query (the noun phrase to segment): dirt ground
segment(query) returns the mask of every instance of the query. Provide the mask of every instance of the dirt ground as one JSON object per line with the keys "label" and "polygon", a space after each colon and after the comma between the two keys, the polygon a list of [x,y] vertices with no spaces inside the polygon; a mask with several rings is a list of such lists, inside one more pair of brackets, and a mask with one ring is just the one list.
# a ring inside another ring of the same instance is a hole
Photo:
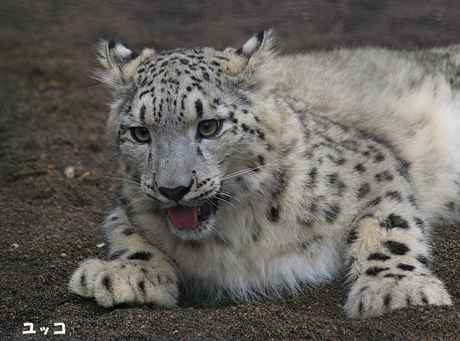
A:
{"label": "dirt ground", "polygon": [[[105,136],[108,95],[105,89],[91,78],[91,70],[96,67],[94,49],[100,38],[113,38],[138,51],[145,46],[152,46],[159,50],[178,47],[208,45],[216,47],[239,46],[260,29],[275,27],[281,53],[366,45],[383,46],[399,49],[414,49],[460,42],[460,2],[455,0],[374,0],[214,1],[208,0],[170,1],[90,1],[3,0],[0,5],[0,233],[0,340],[36,340],[47,339],[92,340],[277,340],[284,339],[343,340],[458,340],[460,331],[460,229],[454,225],[437,229],[433,236],[435,270],[453,296],[454,307],[418,307],[401,310],[381,318],[359,321],[345,319],[342,309],[346,293],[340,280],[313,290],[300,297],[285,297],[240,304],[184,301],[178,308],[121,307],[107,310],[69,293],[66,287],[71,273],[80,261],[89,257],[104,256],[105,250],[99,224],[114,203],[117,173],[113,161],[114,149]],[[32,323],[36,334],[23,334],[32,327],[24,323]],[[65,325],[65,335],[53,334],[62,330],[61,322]]]}

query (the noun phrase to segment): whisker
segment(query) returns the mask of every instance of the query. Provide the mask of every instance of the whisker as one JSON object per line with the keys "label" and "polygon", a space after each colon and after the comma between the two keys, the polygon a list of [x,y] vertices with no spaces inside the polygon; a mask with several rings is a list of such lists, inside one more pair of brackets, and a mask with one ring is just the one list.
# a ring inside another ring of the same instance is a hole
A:
{"label": "whisker", "polygon": [[221,191],[220,194],[224,196],[228,197],[234,200],[239,203],[240,203],[239,199],[234,194],[223,191]]}
{"label": "whisker", "polygon": [[130,180],[122,178],[120,178],[109,176],[104,176],[102,177],[107,178],[113,180],[118,180],[131,183],[134,184],[139,185],[139,182],[137,182]]}
{"label": "whisker", "polygon": [[[236,210],[238,211],[237,207],[234,205],[229,201],[222,198],[218,196],[215,197],[215,198],[220,201],[224,202],[231,206]],[[213,204],[212,202],[211,205]]]}
{"label": "whisker", "polygon": [[128,177],[138,182],[141,182],[141,179],[135,177],[123,172],[119,171],[116,171],[120,174]]}
{"label": "whisker", "polygon": [[263,165],[256,167],[247,168],[227,175],[222,178],[222,181],[227,180],[234,177],[250,172],[255,171],[262,168],[269,166],[271,164],[266,164],[268,165]]}

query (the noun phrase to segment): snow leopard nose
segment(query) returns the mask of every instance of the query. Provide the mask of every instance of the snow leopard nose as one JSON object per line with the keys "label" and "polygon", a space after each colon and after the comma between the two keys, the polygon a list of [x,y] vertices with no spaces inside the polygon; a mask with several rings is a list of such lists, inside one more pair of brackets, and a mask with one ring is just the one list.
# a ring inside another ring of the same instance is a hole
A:
{"label": "snow leopard nose", "polygon": [[170,189],[172,188],[159,187],[158,189],[160,193],[164,195],[168,199],[176,201],[176,202],[180,200],[190,191],[191,185],[191,184],[187,187],[183,186],[179,186],[175,188]]}

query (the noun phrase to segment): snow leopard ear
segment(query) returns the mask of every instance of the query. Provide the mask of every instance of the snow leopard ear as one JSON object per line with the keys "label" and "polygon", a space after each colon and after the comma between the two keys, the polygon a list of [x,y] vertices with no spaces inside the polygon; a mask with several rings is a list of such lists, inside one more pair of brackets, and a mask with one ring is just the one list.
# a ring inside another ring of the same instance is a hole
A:
{"label": "snow leopard ear", "polygon": [[236,50],[230,47],[223,51],[227,55],[228,59],[224,69],[227,74],[231,76],[235,76],[239,74],[244,74],[244,71],[251,73],[251,69],[253,71],[271,56],[275,53],[273,48],[274,42],[274,35],[272,30],[267,31],[263,30],[256,35],[250,38],[243,46]]}
{"label": "snow leopard ear", "polygon": [[235,51],[236,54],[248,57],[249,59],[256,52],[260,50],[271,51],[273,43],[274,38],[273,37],[273,31],[271,30],[266,31],[262,30],[256,35],[252,37],[241,47]]}
{"label": "snow leopard ear", "polygon": [[132,81],[136,69],[140,61],[139,55],[127,48],[123,45],[113,40],[101,41],[98,52],[98,60],[104,68],[95,73],[98,79],[109,86],[113,89],[116,90],[128,84]]}
{"label": "snow leopard ear", "polygon": [[263,30],[249,39],[242,47],[236,50],[231,48],[225,50],[229,60],[224,69],[227,75],[235,77],[233,80],[238,87],[243,86],[254,90],[266,88],[268,84],[270,68],[268,62],[275,53],[273,46],[274,44],[274,36],[272,30],[265,31]]}

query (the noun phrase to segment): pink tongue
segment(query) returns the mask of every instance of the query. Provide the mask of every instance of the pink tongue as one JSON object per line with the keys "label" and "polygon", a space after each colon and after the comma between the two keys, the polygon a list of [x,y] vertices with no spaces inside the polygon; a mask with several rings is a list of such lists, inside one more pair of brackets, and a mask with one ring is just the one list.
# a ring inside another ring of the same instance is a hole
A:
{"label": "pink tongue", "polygon": [[180,228],[196,228],[198,223],[197,214],[197,207],[174,206],[176,207],[169,208],[168,211],[169,216],[174,223],[176,225]]}

